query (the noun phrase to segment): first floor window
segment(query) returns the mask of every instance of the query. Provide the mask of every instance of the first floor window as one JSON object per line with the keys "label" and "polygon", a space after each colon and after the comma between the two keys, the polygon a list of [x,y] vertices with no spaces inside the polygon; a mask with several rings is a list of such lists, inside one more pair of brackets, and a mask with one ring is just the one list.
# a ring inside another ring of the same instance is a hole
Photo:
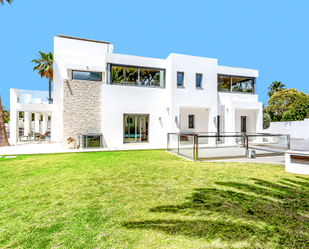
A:
{"label": "first floor window", "polygon": [[184,73],[182,72],[177,72],[177,87],[183,87],[184,85]]}
{"label": "first floor window", "polygon": [[109,84],[136,85],[150,87],[158,87],[165,88],[165,70],[163,69],[147,68],[131,66],[113,65],[108,64],[109,70]]}
{"label": "first floor window", "polygon": [[196,74],[196,88],[202,88],[202,74]]}
{"label": "first floor window", "polygon": [[72,79],[75,80],[95,81],[102,81],[102,72],[98,72],[82,71],[77,71],[73,70],[72,73]]}
{"label": "first floor window", "polygon": [[148,125],[149,119],[149,115],[124,114],[124,142],[148,142],[148,136],[149,132]]}
{"label": "first floor window", "polygon": [[238,76],[232,76],[218,75],[217,85],[218,89],[218,91],[233,92],[252,93],[250,94],[254,93],[254,90],[255,78],[251,78]]}
{"label": "first floor window", "polygon": [[194,128],[194,115],[189,115],[189,119],[188,117],[189,123],[189,128]]}

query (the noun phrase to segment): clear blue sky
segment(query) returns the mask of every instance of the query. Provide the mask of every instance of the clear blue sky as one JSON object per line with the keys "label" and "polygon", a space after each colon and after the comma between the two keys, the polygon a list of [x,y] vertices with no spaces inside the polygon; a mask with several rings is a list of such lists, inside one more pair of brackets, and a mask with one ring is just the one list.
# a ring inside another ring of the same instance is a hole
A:
{"label": "clear blue sky", "polygon": [[32,71],[34,65],[30,61],[36,57],[39,50],[47,52],[53,51],[53,37],[59,34],[99,40],[108,41],[114,44],[114,52],[119,53],[158,58],[165,58],[171,53],[178,53],[213,58],[217,58],[220,65],[258,69],[260,75],[257,81],[259,101],[266,103],[268,99],[267,94],[267,88],[272,81],[282,81],[288,88],[292,87],[309,94],[309,83],[303,78],[307,74],[309,53],[308,48],[309,1],[247,1],[228,0],[173,1],[163,0],[151,1],[103,1],[58,0],[50,1],[34,0],[30,1],[20,0],[15,0],[10,6],[6,1],[4,6],[0,6],[0,80],[3,105],[9,110],[9,88],[40,90],[48,90],[48,80],[40,78],[36,71]]}

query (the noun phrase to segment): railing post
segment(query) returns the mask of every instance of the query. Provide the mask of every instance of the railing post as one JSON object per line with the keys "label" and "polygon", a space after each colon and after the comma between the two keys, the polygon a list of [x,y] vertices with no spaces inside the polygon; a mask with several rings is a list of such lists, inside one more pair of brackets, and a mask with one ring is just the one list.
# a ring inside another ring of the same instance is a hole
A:
{"label": "railing post", "polygon": [[216,142],[216,148],[218,144],[219,134],[219,133],[217,133],[217,136],[215,140]]}
{"label": "railing post", "polygon": [[193,134],[193,159],[195,162],[196,158],[196,153],[195,149],[196,145],[196,136],[197,135]]}
{"label": "railing post", "polygon": [[246,149],[246,156],[249,156],[249,151],[248,140],[248,136],[245,135],[245,141],[246,145],[245,143]]}
{"label": "railing post", "polygon": [[181,135],[177,134],[178,138],[178,154],[179,156],[179,152],[180,140],[180,136]]}
{"label": "railing post", "polygon": [[199,157],[198,156],[198,136],[197,134],[195,141],[195,148],[196,152],[195,150],[195,157],[197,161]]}

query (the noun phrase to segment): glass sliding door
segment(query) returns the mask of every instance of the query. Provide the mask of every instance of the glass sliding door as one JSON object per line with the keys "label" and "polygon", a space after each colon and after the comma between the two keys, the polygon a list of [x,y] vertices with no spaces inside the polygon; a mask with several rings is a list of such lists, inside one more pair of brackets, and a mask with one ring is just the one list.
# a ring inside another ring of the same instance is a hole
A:
{"label": "glass sliding door", "polygon": [[142,115],[124,114],[124,142],[148,142],[148,115]]}

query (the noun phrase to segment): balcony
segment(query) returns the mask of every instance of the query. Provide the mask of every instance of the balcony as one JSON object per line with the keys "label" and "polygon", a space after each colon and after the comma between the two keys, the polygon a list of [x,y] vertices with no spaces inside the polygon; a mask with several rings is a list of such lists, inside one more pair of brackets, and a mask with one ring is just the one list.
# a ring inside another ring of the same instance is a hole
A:
{"label": "balcony", "polygon": [[51,92],[51,99],[49,99],[49,92],[47,91],[42,91],[24,90],[18,89],[17,92],[17,103],[36,104],[53,104],[53,92]]}

